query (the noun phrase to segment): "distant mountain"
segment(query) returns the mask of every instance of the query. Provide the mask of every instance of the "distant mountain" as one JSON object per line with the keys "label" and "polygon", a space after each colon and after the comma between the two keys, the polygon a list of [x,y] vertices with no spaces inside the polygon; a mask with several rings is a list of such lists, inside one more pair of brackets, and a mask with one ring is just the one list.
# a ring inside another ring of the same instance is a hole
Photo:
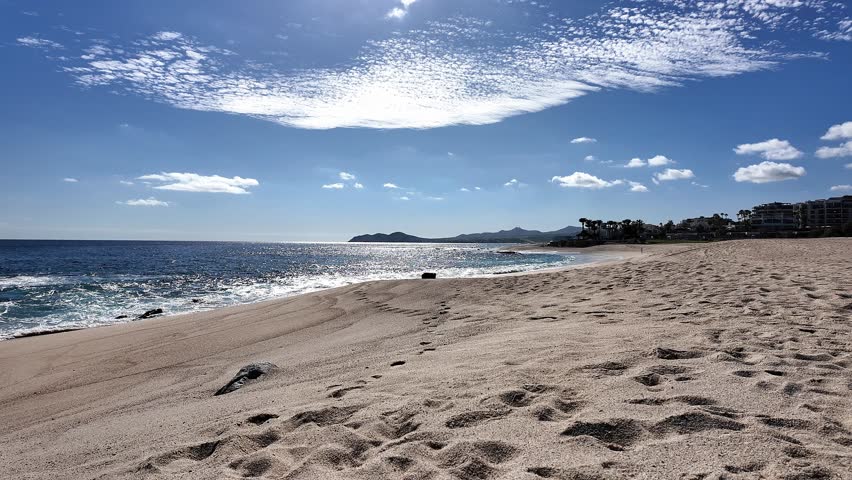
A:
{"label": "distant mountain", "polygon": [[396,232],[389,234],[380,233],[361,235],[351,238],[349,242],[384,242],[407,243],[534,243],[547,242],[559,238],[572,237],[581,231],[581,227],[569,226],[558,230],[549,232],[543,232],[536,230],[527,230],[517,227],[510,230],[503,230],[496,232],[487,232],[464,234],[447,238],[424,238],[406,234],[402,232]]}
{"label": "distant mountain", "polygon": [[431,242],[434,240],[409,235],[402,232],[395,232],[390,234],[385,234],[381,233],[360,235],[352,238],[348,242],[384,242],[407,243],[426,243]]}

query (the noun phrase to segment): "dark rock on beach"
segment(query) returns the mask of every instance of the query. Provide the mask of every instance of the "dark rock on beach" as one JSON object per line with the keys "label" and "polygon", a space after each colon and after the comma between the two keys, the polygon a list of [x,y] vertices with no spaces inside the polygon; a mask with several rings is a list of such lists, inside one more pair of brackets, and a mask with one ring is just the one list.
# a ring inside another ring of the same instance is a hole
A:
{"label": "dark rock on beach", "polygon": [[149,310],[141,315],[137,317],[139,320],[143,320],[147,318],[155,317],[158,315],[162,315],[163,313],[163,309],[161,308],[156,308],[152,310]]}
{"label": "dark rock on beach", "polygon": [[437,274],[433,272],[424,272],[421,276],[422,279],[435,279],[437,278]]}
{"label": "dark rock on beach", "polygon": [[114,318],[116,319],[124,319],[128,318],[128,315],[119,315]]}
{"label": "dark rock on beach", "polygon": [[215,393],[216,396],[233,392],[239,389],[249,382],[257,380],[277,369],[277,365],[267,362],[258,362],[242,367],[234,377],[224,386]]}
{"label": "dark rock on beach", "polygon": [[164,312],[162,308],[157,308],[155,309],[149,310],[136,318],[139,319],[147,319],[158,315],[162,315]]}

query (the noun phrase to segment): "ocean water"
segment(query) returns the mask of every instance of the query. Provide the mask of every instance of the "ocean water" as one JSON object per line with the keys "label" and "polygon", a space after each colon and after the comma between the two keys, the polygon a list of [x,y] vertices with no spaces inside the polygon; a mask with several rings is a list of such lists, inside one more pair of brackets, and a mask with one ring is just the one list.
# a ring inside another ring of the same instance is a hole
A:
{"label": "ocean water", "polygon": [[[103,325],[131,320],[149,309],[162,308],[166,314],[184,313],[293,295],[370,280],[416,278],[424,271],[435,271],[441,277],[489,276],[510,271],[525,271],[595,261],[591,256],[533,253],[510,255],[496,253],[501,244],[386,244],[93,241],[34,241],[0,240],[0,340],[26,333]],[[115,319],[126,314],[128,319]]]}

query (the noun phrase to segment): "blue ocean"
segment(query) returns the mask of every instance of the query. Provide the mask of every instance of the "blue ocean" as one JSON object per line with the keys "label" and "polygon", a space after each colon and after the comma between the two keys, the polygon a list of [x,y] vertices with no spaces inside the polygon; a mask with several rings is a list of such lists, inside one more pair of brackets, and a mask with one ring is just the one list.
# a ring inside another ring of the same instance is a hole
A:
{"label": "blue ocean", "polygon": [[111,241],[56,241],[0,240],[0,340],[37,332],[103,325],[132,320],[147,310],[162,308],[165,314],[175,314],[254,302],[304,293],[370,280],[418,278],[423,271],[437,272],[439,277],[472,277],[563,266],[595,260],[589,256],[546,253],[502,254],[497,252],[502,245],[488,244],[394,244]]}

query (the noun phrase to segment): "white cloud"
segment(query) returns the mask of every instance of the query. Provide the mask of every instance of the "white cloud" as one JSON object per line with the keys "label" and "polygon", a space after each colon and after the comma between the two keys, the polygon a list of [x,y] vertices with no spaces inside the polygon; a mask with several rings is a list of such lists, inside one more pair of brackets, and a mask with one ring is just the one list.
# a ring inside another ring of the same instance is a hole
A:
{"label": "white cloud", "polygon": [[444,199],[444,197],[436,196],[426,196],[425,198],[426,200],[437,201],[443,201]]}
{"label": "white cloud", "polygon": [[[477,186],[473,188],[477,191],[480,191],[481,189],[481,188]],[[850,165],[852,165],[851,163]],[[849,167],[848,165],[847,167]]]}
{"label": "white cloud", "polygon": [[654,175],[654,179],[658,182],[663,181],[668,181],[688,179],[694,178],[694,174],[692,170],[688,169],[673,169],[669,168],[664,170],[663,172],[659,172]]}
{"label": "white cloud", "polygon": [[247,188],[258,186],[259,182],[255,179],[236,176],[231,178],[223,177],[218,175],[206,176],[194,173],[164,172],[158,174],[151,174],[138,177],[139,180],[164,183],[153,188],[161,190],[168,190],[190,192],[226,193],[233,194],[249,194]]}
{"label": "white cloud", "polygon": [[591,162],[592,162],[596,160],[596,157],[592,155],[587,155],[584,159],[584,161]]}
{"label": "white cloud", "polygon": [[654,167],[664,166],[675,163],[674,161],[662,155],[657,155],[647,160],[643,160],[637,157],[630,160],[625,166],[627,168],[637,168],[645,166]]}
{"label": "white cloud", "polygon": [[409,201],[410,199],[410,198],[406,196],[402,196],[398,198],[400,199],[398,200]]}
{"label": "white cloud", "polygon": [[[784,62],[816,55],[791,48],[805,43],[789,41],[794,33],[834,32],[846,14],[841,2],[810,0],[797,6],[782,5],[781,0],[733,0],[721,2],[651,1],[625,0],[604,5],[585,17],[565,18],[542,2],[513,2],[518,14],[554,14],[554,20],[529,23],[542,26],[519,32],[510,21],[494,16],[494,26],[487,20],[455,15],[379,38],[368,38],[349,59],[336,59],[334,64],[273,65],[205,44],[178,32],[161,32],[146,39],[111,40],[112,52],[95,58],[83,58],[85,44],[61,66],[80,85],[133,95],[185,109],[239,114],[299,128],[324,129],[341,127],[390,128],[428,128],[495,123],[512,116],[541,111],[594,92],[621,89],[642,92],[654,92],[708,78],[728,77],[777,67]],[[412,4],[399,2],[397,18]]]}
{"label": "white cloud", "polygon": [[393,19],[400,19],[404,17],[407,13],[407,10],[404,9],[399,7],[396,7],[392,9],[386,14],[386,18]]}
{"label": "white cloud", "polygon": [[[338,173],[339,179],[350,184],[354,188],[359,190],[364,188],[364,185],[361,183],[356,181],[357,177],[353,174],[343,171]],[[323,188],[340,189],[345,187],[345,184],[341,183],[333,183],[335,184],[323,185]]]}
{"label": "white cloud", "polygon": [[156,207],[168,207],[170,202],[160,201],[153,197],[150,197],[146,199],[142,199],[128,200],[124,202],[115,202],[122,205],[133,206]]}
{"label": "white cloud", "polygon": [[395,7],[386,14],[386,18],[393,19],[400,19],[406,16],[408,12],[410,6],[416,2],[416,0],[400,0],[401,7]]}
{"label": "white cloud", "polygon": [[740,168],[732,175],[737,182],[765,183],[797,179],[807,174],[803,167],[799,167],[786,163],[780,163],[765,161],[758,164]]}
{"label": "white cloud", "polygon": [[846,164],[845,167],[847,169],[852,169],[852,163],[848,163],[850,164]]}
{"label": "white cloud", "polygon": [[471,191],[467,188],[465,187],[461,187],[459,191],[464,192],[469,192]]}
{"label": "white cloud", "polygon": [[761,142],[750,144],[742,144],[737,146],[734,150],[737,155],[745,155],[758,154],[762,157],[768,160],[789,160],[801,157],[803,153],[794,147],[786,140],[781,140],[775,138]]}
{"label": "white cloud", "polygon": [[578,188],[597,189],[610,187],[621,183],[621,181],[612,182],[603,180],[590,174],[583,172],[575,172],[568,176],[556,176],[552,177],[551,182],[556,184],[561,187],[574,188]]}
{"label": "white cloud", "polygon": [[852,121],[848,121],[841,124],[834,125],[830,127],[826,133],[820,138],[823,140],[840,140],[845,139],[852,138]]}
{"label": "white cloud", "polygon": [[447,156],[452,157],[453,157],[456,155],[452,152],[447,152]]}
{"label": "white cloud", "polygon": [[134,182],[125,180],[120,180],[119,183],[123,185],[129,186],[134,185]]}
{"label": "white cloud", "polygon": [[628,181],[628,182],[630,186],[630,191],[635,192],[639,192],[644,193],[649,191],[647,187],[642,184],[638,182]]}
{"label": "white cloud", "polygon": [[323,190],[324,189],[342,189],[346,186],[342,183],[332,183],[334,184],[328,184],[322,185]]}
{"label": "white cloud", "polygon": [[70,177],[65,177],[67,178],[63,178],[63,182],[72,183],[77,183],[78,181],[78,179]]}
{"label": "white cloud", "polygon": [[570,143],[575,144],[592,143],[596,143],[598,139],[587,137],[580,137],[572,139]]}
{"label": "white cloud", "polygon": [[820,147],[815,154],[818,158],[824,159],[831,158],[838,158],[852,156],[852,140],[850,140],[837,147]]}
{"label": "white cloud", "polygon": [[504,183],[504,187],[520,187],[525,186],[525,184],[518,181],[518,180],[514,178],[508,181],[509,182]]}
{"label": "white cloud", "polygon": [[152,36],[153,40],[166,41],[173,41],[181,38],[182,34],[178,32],[168,31],[161,31]]}
{"label": "white cloud", "polygon": [[672,160],[662,155],[657,155],[647,160],[648,165],[652,167],[663,166],[668,165],[674,163]]}
{"label": "white cloud", "polygon": [[705,188],[709,188],[709,186],[708,185],[697,183],[699,182],[692,181],[691,184],[698,187]]}
{"label": "white cloud", "polygon": [[387,183],[383,184],[384,189],[385,188],[392,189],[399,189],[400,187],[393,183]]}
{"label": "white cloud", "polygon": [[847,185],[837,185],[830,187],[830,191],[835,192],[848,192],[852,191],[852,185],[845,184]]}
{"label": "white cloud", "polygon": [[60,44],[53,41],[32,36],[28,36],[24,37],[20,37],[16,39],[17,43],[21,45],[33,48],[44,49],[60,49],[64,47]]}

